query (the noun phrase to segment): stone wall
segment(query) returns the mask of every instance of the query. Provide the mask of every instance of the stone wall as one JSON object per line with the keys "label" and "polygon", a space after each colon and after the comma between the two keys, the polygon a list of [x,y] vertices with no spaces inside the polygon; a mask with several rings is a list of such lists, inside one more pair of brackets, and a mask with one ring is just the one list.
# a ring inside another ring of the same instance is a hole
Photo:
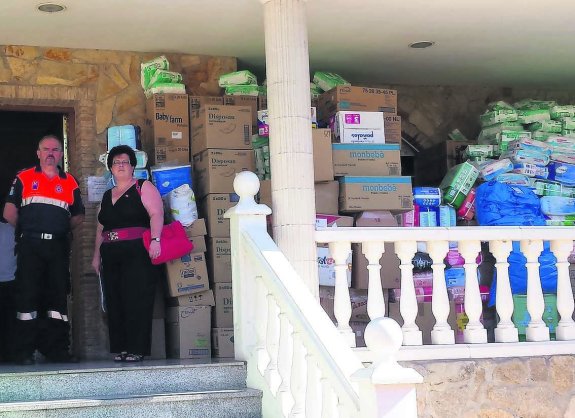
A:
{"label": "stone wall", "polygon": [[575,356],[544,357],[425,362],[402,362],[403,366],[412,367],[424,377],[424,383],[417,387],[418,416],[422,418],[558,418],[575,417]]}
{"label": "stone wall", "polygon": [[[146,53],[19,46],[0,46],[0,109],[44,111],[56,111],[69,114],[71,122],[69,137],[70,170],[80,181],[87,210],[86,220],[76,235],[73,251],[72,268],[73,294],[72,313],[75,350],[82,358],[107,358],[107,334],[104,318],[100,311],[98,281],[90,266],[93,248],[97,204],[87,203],[86,182],[88,176],[103,174],[104,166],[97,162],[97,157],[106,150],[106,128],[112,125],[135,124],[143,126],[145,118],[145,98],[140,83],[140,64],[162,53]],[[221,74],[236,70],[237,62],[235,58],[177,54],[166,54],[172,70],[182,73],[189,94],[200,95],[220,95],[220,90],[216,82]]]}

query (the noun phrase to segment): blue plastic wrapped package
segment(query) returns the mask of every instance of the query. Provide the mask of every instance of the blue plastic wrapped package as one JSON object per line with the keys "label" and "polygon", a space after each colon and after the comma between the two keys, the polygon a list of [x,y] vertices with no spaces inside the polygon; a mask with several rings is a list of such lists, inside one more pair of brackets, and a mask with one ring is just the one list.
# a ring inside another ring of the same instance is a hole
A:
{"label": "blue plastic wrapped package", "polygon": [[414,203],[418,204],[421,207],[437,207],[441,205],[441,189],[434,187],[413,187],[413,193]]}
{"label": "blue plastic wrapped package", "polygon": [[530,188],[526,187],[506,184],[495,181],[484,183],[477,187],[475,203],[477,223],[481,226],[501,226],[510,225],[545,226],[545,219],[541,211],[539,199]]}
{"label": "blue plastic wrapped package", "polygon": [[575,186],[575,164],[564,163],[564,162],[553,161],[548,165],[549,169],[549,179],[557,181],[565,185],[570,186]]}
{"label": "blue plastic wrapped package", "polygon": [[107,146],[108,150],[109,150],[116,146],[121,145],[127,145],[135,150],[141,148],[140,137],[140,127],[136,125],[123,125],[121,126],[113,126],[108,128],[107,133]]}
{"label": "blue plastic wrapped package", "polygon": [[171,191],[184,184],[188,184],[192,188],[191,165],[186,163],[185,165],[169,166],[159,166],[151,168],[153,182],[156,186],[161,196],[165,195]]}

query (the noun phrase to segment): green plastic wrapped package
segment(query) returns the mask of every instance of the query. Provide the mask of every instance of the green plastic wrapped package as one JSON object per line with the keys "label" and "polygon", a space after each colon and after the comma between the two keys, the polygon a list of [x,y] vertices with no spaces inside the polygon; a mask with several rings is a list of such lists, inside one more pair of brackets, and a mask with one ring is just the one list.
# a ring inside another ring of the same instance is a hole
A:
{"label": "green plastic wrapped package", "polygon": [[558,120],[562,118],[569,117],[575,117],[575,106],[573,105],[567,105],[563,106],[555,106],[551,108],[550,113],[551,118],[555,120]]}
{"label": "green plastic wrapped package", "polygon": [[456,141],[468,141],[468,140],[462,132],[458,129],[455,129],[449,133],[448,136],[451,140]]}
{"label": "green plastic wrapped package", "polygon": [[169,70],[169,62],[165,56],[160,56],[152,60],[145,62],[141,64],[141,85],[144,90],[148,88],[150,84],[151,80],[153,76],[157,70]]}
{"label": "green plastic wrapped package", "polygon": [[319,88],[325,92],[330,90],[340,85],[352,85],[338,74],[329,72],[316,71],[313,77],[313,81]]}
{"label": "green plastic wrapped package", "polygon": [[547,121],[551,119],[550,113],[548,109],[522,109],[517,111],[518,116],[517,121],[522,124],[528,124],[536,122]]}
{"label": "green plastic wrapped package", "polygon": [[497,144],[497,134],[498,134],[505,130],[510,131],[525,131],[522,125],[516,122],[503,122],[497,124],[485,127],[482,129],[478,137],[478,144]]}
{"label": "green plastic wrapped package", "polygon": [[182,75],[179,73],[166,70],[162,70],[158,69],[152,76],[149,83],[147,88],[152,88],[159,84],[174,83],[182,83]]}
{"label": "green plastic wrapped package", "polygon": [[479,175],[479,170],[474,165],[469,162],[465,162],[463,163],[452,167],[443,179],[439,187],[442,191],[442,198],[444,203],[458,209],[462,204],[465,198],[475,183]]}
{"label": "green plastic wrapped package", "polygon": [[551,109],[551,107],[556,106],[556,101],[545,101],[529,99],[524,99],[513,104],[516,109]]}
{"label": "green plastic wrapped package", "polygon": [[248,70],[241,70],[243,71],[238,71],[221,75],[219,78],[218,83],[220,87],[223,87],[239,85],[257,85],[257,79],[255,75]]}
{"label": "green plastic wrapped package", "polygon": [[255,85],[230,85],[225,87],[225,95],[238,95],[253,96],[257,96],[260,94],[260,90],[259,86]]}
{"label": "green plastic wrapped package", "polygon": [[155,94],[185,94],[186,90],[185,85],[181,83],[155,83],[154,85],[144,91],[146,98],[150,98]]}
{"label": "green plastic wrapped package", "polygon": [[575,117],[565,117],[560,119],[562,124],[562,129],[571,130],[575,130]]}
{"label": "green plastic wrapped package", "polygon": [[547,120],[535,122],[528,125],[527,128],[530,131],[540,131],[554,133],[560,133],[563,128],[563,125],[561,121]]}

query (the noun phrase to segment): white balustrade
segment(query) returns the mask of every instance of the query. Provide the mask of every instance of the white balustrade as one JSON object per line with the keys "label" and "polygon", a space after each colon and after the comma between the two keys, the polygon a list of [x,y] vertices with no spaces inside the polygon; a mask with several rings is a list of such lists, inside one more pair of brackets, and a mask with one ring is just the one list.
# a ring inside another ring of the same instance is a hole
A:
{"label": "white balustrade", "polygon": [[544,298],[539,275],[539,269],[540,265],[538,260],[543,250],[543,242],[540,240],[521,240],[520,245],[521,251],[525,256],[527,260],[526,264],[527,272],[527,309],[531,318],[526,329],[526,341],[548,341],[550,338],[549,329],[543,321],[544,305]]}
{"label": "white balustrade", "polygon": [[513,311],[513,301],[511,288],[509,278],[509,264],[507,260],[512,249],[512,241],[492,241],[490,244],[490,250],[496,260],[495,264],[497,277],[496,288],[496,309],[499,316],[499,322],[494,332],[496,342],[507,343],[519,342],[518,331],[511,319]]}
{"label": "white balustrade", "polygon": [[363,253],[368,261],[368,296],[367,311],[370,319],[373,319],[385,316],[385,304],[381,280],[381,266],[379,262],[385,250],[383,242],[367,242],[362,247]]}
{"label": "white balustrade", "polygon": [[334,259],[335,279],[334,306],[334,315],[337,321],[337,328],[348,343],[350,347],[356,347],[355,336],[349,324],[351,313],[352,312],[347,278],[348,264],[347,260],[351,251],[351,244],[348,242],[339,242],[330,243],[329,249],[332,257]]}
{"label": "white balustrade", "polygon": [[551,243],[551,249],[557,259],[558,280],[557,283],[557,308],[560,316],[560,320],[556,330],[556,336],[557,340],[575,340],[575,323],[572,318],[575,305],[573,290],[570,282],[568,257],[573,249],[573,242],[570,240],[556,240]]}
{"label": "white balustrade", "polygon": [[464,331],[464,341],[467,343],[487,343],[487,332],[480,320],[483,308],[482,305],[477,274],[476,256],[481,252],[481,245],[480,241],[460,241],[458,249],[465,261],[464,267],[465,271],[465,293],[464,300],[465,312],[468,317],[468,323]]}
{"label": "white balustrade", "polygon": [[404,345],[422,345],[422,334],[415,322],[418,312],[418,307],[413,280],[413,269],[412,260],[417,250],[417,243],[414,241],[401,241],[396,243],[395,250],[400,260],[401,280],[401,292],[400,313],[404,322],[402,328]]}

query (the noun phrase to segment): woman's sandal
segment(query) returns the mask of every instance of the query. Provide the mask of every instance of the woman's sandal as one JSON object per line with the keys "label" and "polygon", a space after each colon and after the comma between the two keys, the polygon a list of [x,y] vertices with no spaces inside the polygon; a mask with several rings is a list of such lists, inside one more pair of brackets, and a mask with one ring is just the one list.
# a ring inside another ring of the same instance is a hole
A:
{"label": "woman's sandal", "polygon": [[144,357],[143,355],[137,354],[128,354],[124,357],[124,361],[132,363],[139,362],[143,361]]}
{"label": "woman's sandal", "polygon": [[123,362],[125,361],[128,354],[127,352],[122,352],[120,353],[113,358],[114,362]]}

